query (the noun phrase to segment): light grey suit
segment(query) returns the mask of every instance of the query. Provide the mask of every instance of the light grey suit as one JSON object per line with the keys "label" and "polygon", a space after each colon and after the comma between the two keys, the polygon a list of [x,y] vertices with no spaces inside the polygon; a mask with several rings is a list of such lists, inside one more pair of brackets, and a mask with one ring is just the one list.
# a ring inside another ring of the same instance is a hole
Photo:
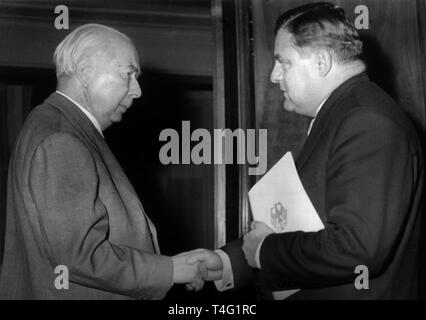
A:
{"label": "light grey suit", "polygon": [[[33,110],[26,121],[17,143],[9,168],[5,251],[0,279],[0,299],[124,299],[128,298],[157,299],[163,298],[172,285],[173,268],[171,258],[160,255],[154,226],[145,214],[137,195],[103,138],[90,121],[72,102],[55,92],[44,103]],[[57,265],[66,265],[69,271],[69,289],[57,290],[54,284],[57,276],[54,271]]]}

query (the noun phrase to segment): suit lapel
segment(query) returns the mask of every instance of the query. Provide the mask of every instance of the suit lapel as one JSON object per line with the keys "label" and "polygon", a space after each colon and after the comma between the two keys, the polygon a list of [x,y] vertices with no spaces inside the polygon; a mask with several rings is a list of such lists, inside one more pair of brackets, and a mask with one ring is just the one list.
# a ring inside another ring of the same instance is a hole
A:
{"label": "suit lapel", "polygon": [[154,247],[155,253],[160,254],[161,254],[157,236],[156,229],[154,225],[147,215],[145,213],[145,218],[149,227],[150,232],[152,241]]}
{"label": "suit lapel", "polygon": [[[152,242],[152,246],[156,253],[159,253],[159,246],[158,244],[156,230],[153,224],[145,212],[143,207],[136,192],[125,174],[123,170],[110,149],[105,140],[103,138],[97,139],[99,150],[100,148],[100,154],[106,164],[107,169],[114,182],[120,181],[121,188],[119,188],[123,201],[132,201],[137,203],[137,205],[140,209],[140,211],[144,218],[149,231]],[[114,170],[110,170],[111,167]]]}
{"label": "suit lapel", "polygon": [[309,158],[312,152],[317,145],[321,137],[329,126],[330,122],[334,119],[335,113],[338,109],[338,106],[342,98],[345,94],[350,89],[360,81],[364,79],[368,79],[365,72],[362,72],[346,81],[337,88],[334,91],[327,100],[324,105],[321,109],[316,118],[310,133],[296,161],[296,165],[299,171],[300,171],[303,166]]}
{"label": "suit lapel", "polygon": [[[137,194],[128,180],[121,167],[103,137],[84,113],[70,101],[58,93],[53,93],[45,102],[60,110],[66,117],[86,139],[86,140],[98,153],[105,163],[111,177],[113,177],[115,181],[120,181],[124,186],[128,190],[137,198]],[[109,168],[113,168],[115,170],[109,170]]]}
{"label": "suit lapel", "polygon": [[83,112],[72,102],[63,96],[55,92],[50,95],[44,102],[48,104],[60,110],[60,111],[77,129],[86,139],[92,146],[96,147],[96,139],[104,139],[93,124]]}

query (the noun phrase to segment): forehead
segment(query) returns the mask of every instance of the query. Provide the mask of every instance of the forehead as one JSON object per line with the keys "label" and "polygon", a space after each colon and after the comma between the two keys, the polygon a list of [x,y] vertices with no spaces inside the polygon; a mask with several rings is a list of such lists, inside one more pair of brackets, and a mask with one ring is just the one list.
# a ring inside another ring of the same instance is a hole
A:
{"label": "forehead", "polygon": [[132,53],[124,54],[118,54],[116,55],[114,60],[117,66],[121,68],[124,68],[129,71],[133,71],[139,73],[140,71],[139,60],[136,52]]}
{"label": "forehead", "polygon": [[137,51],[134,47],[132,43],[126,39],[117,39],[114,43],[112,47],[113,55],[113,59],[116,65],[122,68],[134,69],[134,71],[139,72],[140,70],[139,61],[139,57]]}
{"label": "forehead", "polygon": [[292,43],[292,35],[287,31],[283,29],[280,29],[277,34],[275,38],[274,56],[277,58],[280,57],[287,56],[285,57],[292,56],[299,53],[297,51],[294,47]]}

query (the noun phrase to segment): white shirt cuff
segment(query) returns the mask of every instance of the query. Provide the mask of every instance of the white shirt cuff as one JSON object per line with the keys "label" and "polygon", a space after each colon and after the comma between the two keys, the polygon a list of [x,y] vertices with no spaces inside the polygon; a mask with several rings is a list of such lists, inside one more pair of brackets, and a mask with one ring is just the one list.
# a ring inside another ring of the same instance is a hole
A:
{"label": "white shirt cuff", "polygon": [[258,245],[258,246],[255,253],[255,259],[256,267],[259,269],[261,269],[260,258],[260,250],[263,243],[266,237],[264,237],[260,242]]}
{"label": "white shirt cuff", "polygon": [[223,268],[222,278],[218,280],[214,281],[214,283],[218,291],[223,291],[228,290],[234,288],[234,281],[231,263],[229,257],[223,250],[219,249],[215,250],[215,251],[219,256],[222,260]]}

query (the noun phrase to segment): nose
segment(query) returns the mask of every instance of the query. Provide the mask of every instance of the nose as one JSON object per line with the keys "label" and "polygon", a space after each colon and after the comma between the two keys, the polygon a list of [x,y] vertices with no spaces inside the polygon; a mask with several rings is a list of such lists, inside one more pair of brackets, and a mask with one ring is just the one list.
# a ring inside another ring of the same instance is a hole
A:
{"label": "nose", "polygon": [[279,63],[277,62],[275,62],[273,69],[270,76],[270,81],[275,84],[282,80],[283,76],[281,67]]}
{"label": "nose", "polygon": [[133,99],[137,99],[137,98],[141,97],[142,93],[142,91],[139,84],[138,80],[134,77],[132,77],[129,93],[129,94]]}

